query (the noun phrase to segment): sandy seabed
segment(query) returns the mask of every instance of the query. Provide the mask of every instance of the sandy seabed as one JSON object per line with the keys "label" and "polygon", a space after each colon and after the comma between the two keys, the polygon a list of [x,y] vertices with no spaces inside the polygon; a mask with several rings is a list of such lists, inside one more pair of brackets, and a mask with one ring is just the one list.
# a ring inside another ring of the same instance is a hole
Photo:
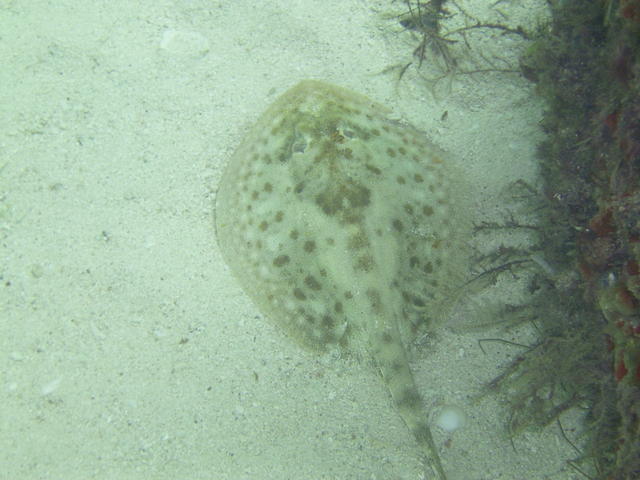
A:
{"label": "sandy seabed", "polygon": [[[214,237],[213,199],[223,166],[252,123],[276,96],[303,78],[323,79],[364,93],[428,133],[468,173],[478,219],[499,218],[505,208],[503,191],[518,178],[536,184],[535,145],[543,138],[538,126],[543,108],[528,82],[517,75],[491,73],[445,79],[432,89],[419,76],[437,74],[436,66],[410,67],[400,83],[395,67],[408,63],[416,43],[392,15],[402,10],[402,2],[351,0],[238,0],[44,1],[0,0],[0,466],[0,479],[308,479],[417,480],[423,478],[418,448],[395,410],[385,387],[369,364],[303,352],[263,318],[241,290],[220,257]],[[576,455],[554,426],[508,439],[504,398],[476,398],[481,389],[518,350],[503,344],[487,344],[486,355],[477,347],[479,338],[500,337],[524,343],[534,340],[527,328],[507,333],[474,329],[492,310],[470,296],[418,348],[413,367],[428,407],[453,404],[467,414],[466,425],[453,433],[434,430],[450,480],[560,480],[581,478],[565,462]],[[495,19],[498,7],[512,25],[532,25],[545,15],[544,0],[489,2],[477,0],[457,2],[473,15]],[[490,32],[473,46],[515,67],[523,45],[521,38]],[[485,294],[498,302],[517,294],[506,281]]]}

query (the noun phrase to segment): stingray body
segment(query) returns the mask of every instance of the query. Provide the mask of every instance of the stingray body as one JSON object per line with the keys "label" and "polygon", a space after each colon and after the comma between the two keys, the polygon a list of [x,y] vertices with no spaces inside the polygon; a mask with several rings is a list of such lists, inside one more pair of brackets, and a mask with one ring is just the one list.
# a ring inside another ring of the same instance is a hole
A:
{"label": "stingray body", "polygon": [[409,365],[405,346],[440,314],[453,282],[463,265],[460,248],[460,196],[454,192],[455,176],[441,152],[413,127],[389,118],[387,109],[354,92],[322,82],[305,80],[285,93],[267,109],[234,154],[222,177],[216,199],[216,231],[221,252],[240,284],[262,312],[299,343],[316,351],[339,348],[360,358],[371,357],[381,374],[403,419],[422,447],[429,476],[441,480],[445,477]]}

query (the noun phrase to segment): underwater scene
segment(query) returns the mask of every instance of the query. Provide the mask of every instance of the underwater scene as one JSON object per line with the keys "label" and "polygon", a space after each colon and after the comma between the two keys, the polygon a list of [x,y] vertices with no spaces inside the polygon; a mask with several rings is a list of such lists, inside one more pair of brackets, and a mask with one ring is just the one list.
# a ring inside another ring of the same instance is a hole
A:
{"label": "underwater scene", "polygon": [[0,4],[0,345],[0,479],[441,480],[640,480],[640,0],[233,0],[155,0],[96,2],[4,0]]}

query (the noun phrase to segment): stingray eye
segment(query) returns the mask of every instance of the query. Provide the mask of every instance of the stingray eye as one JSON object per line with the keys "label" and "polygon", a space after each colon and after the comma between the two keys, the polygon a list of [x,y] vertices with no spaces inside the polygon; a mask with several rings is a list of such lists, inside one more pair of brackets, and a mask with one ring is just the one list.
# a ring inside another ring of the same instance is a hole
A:
{"label": "stingray eye", "polygon": [[307,145],[306,140],[302,139],[302,140],[295,142],[292,146],[292,152],[295,153],[303,153],[307,150]]}
{"label": "stingray eye", "polygon": [[339,144],[344,143],[345,139],[345,138],[339,130],[334,130],[331,135],[331,138],[332,142]]}
{"label": "stingray eye", "polygon": [[293,153],[305,153],[308,147],[308,139],[303,133],[296,131],[294,135],[294,139],[292,144],[291,149]]}

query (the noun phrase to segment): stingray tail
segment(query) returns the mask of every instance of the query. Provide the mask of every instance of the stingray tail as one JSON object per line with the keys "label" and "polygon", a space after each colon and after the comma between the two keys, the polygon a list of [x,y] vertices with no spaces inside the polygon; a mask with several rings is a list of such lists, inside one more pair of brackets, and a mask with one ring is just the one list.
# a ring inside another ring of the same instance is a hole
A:
{"label": "stingray tail", "polygon": [[406,356],[406,352],[397,332],[386,329],[381,335],[380,341],[373,350],[374,359],[379,368],[402,418],[422,448],[428,480],[447,480],[443,469],[437,449],[427,422],[421,396],[416,387]]}

